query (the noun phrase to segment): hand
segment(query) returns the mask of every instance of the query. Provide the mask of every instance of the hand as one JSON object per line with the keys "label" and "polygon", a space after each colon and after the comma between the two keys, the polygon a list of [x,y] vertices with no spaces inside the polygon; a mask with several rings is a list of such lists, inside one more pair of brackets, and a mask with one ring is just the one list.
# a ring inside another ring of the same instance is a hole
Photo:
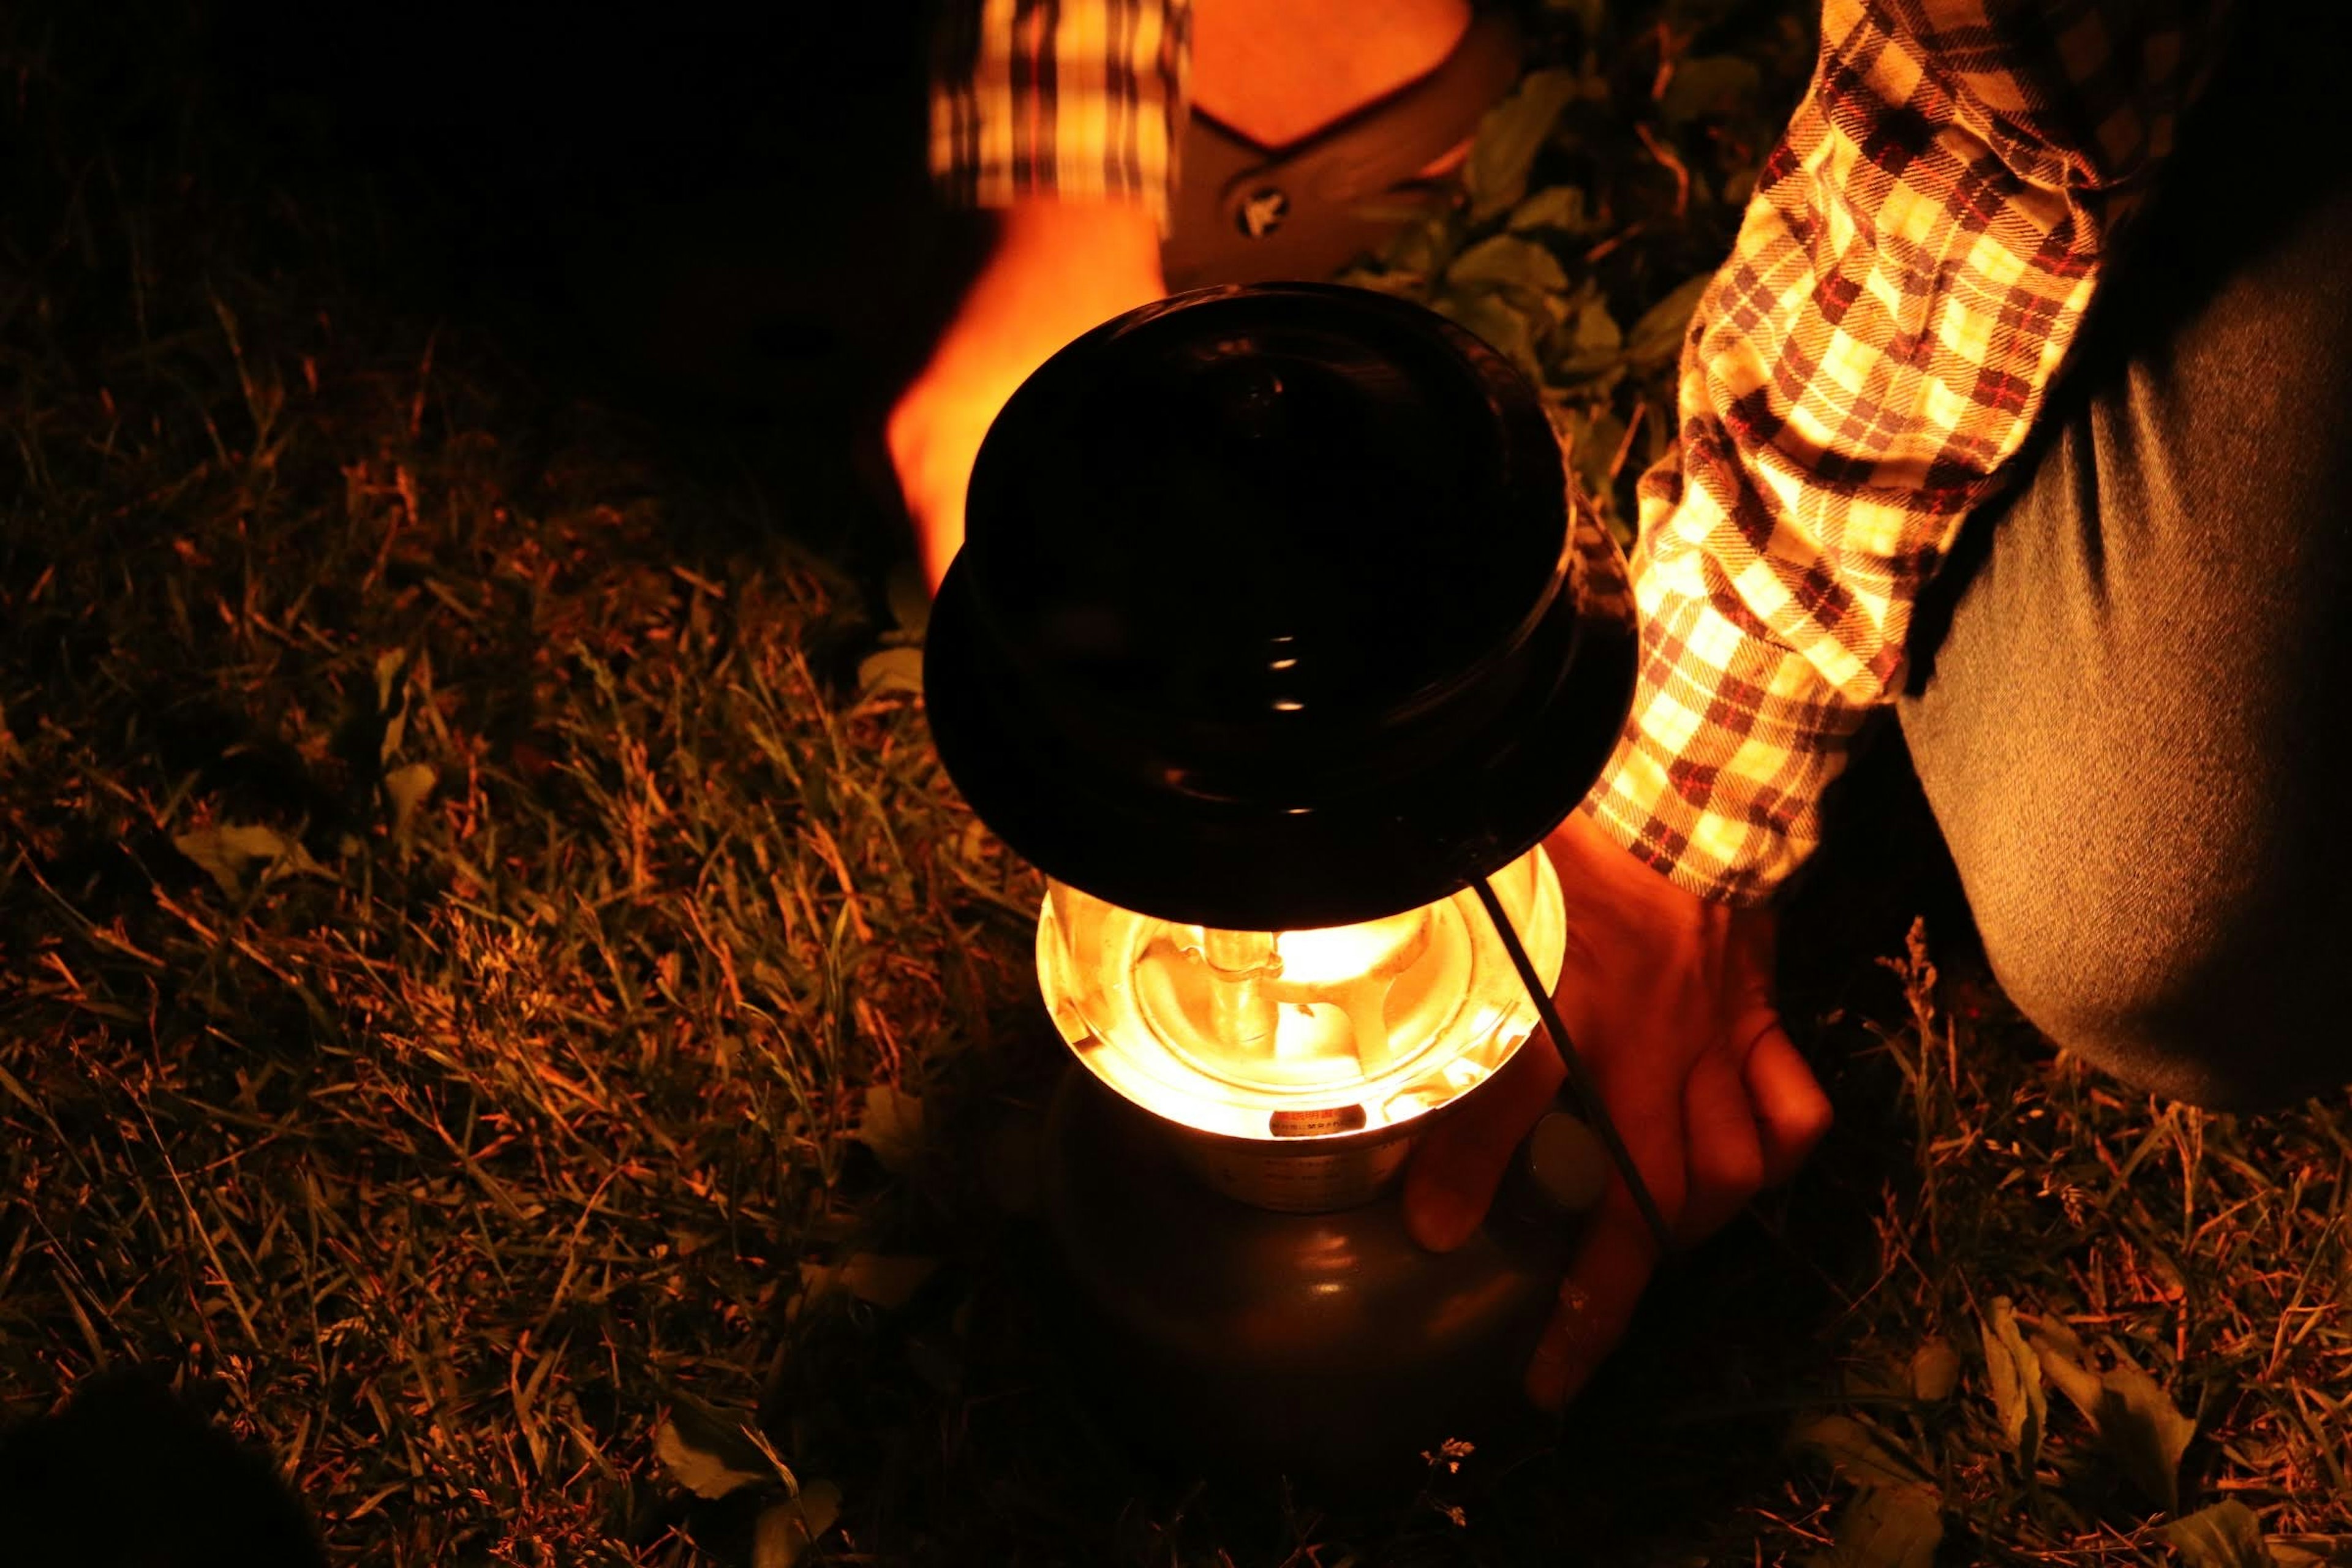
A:
{"label": "hand", "polygon": [[989,426],[1014,389],[1052,353],[1088,328],[1163,295],[1156,223],[1139,204],[1037,202],[1020,203],[1002,212],[996,246],[921,371],[897,401],[884,432],[929,584],[935,592],[963,536],[965,494],[974,460]]}
{"label": "hand", "polygon": [[[1548,840],[1567,904],[1567,951],[1556,997],[1562,1019],[1597,1082],[1608,1110],[1680,1247],[1692,1245],[1726,1223],[1764,1186],[1788,1178],[1830,1126],[1829,1101],[1781,1026],[1772,996],[1773,923],[1768,911],[1733,909],[1687,893],[1633,858],[1578,812]],[[1517,1143],[1550,1104],[1564,1072],[1557,1053],[1539,1038],[1519,1050],[1493,1088],[1424,1140],[1408,1173],[1404,1196],[1408,1224],[1422,1244],[1440,1252],[1462,1244],[1479,1225]],[[1654,1237],[1622,1180],[1614,1176],[1577,1250],[1555,1311],[1525,1376],[1530,1399],[1556,1410],[1573,1395],[1621,1336],[1659,1258]]]}

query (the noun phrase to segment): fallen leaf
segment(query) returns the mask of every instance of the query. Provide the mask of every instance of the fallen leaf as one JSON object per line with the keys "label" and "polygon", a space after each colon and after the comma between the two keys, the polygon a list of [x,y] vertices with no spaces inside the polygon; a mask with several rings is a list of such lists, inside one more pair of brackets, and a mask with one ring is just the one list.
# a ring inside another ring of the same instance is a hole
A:
{"label": "fallen leaf", "polygon": [[841,1499],[839,1487],[821,1479],[805,1484],[795,1497],[774,1504],[761,1511],[755,1523],[751,1559],[752,1568],[792,1568],[807,1546],[831,1528],[839,1517]]}
{"label": "fallen leaf", "polygon": [[1472,198],[1472,220],[1486,218],[1516,205],[1524,195],[1528,172],[1562,110],[1579,94],[1580,83],[1575,72],[1557,68],[1531,71],[1509,98],[1487,110],[1482,119],[1465,173],[1465,183]]}
{"label": "fallen leaf", "polygon": [[701,1499],[719,1500],[747,1486],[782,1481],[788,1488],[795,1482],[789,1470],[775,1462],[772,1453],[751,1437],[746,1422],[680,1400],[655,1432],[656,1457],[674,1480]]}
{"label": "fallen leaf", "polygon": [[1916,1485],[1927,1479],[1923,1471],[1908,1458],[1883,1443],[1880,1433],[1853,1417],[1836,1414],[1821,1416],[1798,1426],[1790,1440],[1798,1448],[1811,1451],[1827,1459],[1837,1471],[1852,1481],[1864,1487]]}
{"label": "fallen leaf", "polygon": [[2084,1363],[2090,1355],[2070,1333],[2053,1334],[2046,1323],[2034,1339],[2042,1369],[2091,1424],[2101,1445],[2145,1497],[2172,1513],[2179,1509],[2179,1466],[2197,1428],[2147,1373],[2123,1356],[2102,1374]]}
{"label": "fallen leaf", "polygon": [[1841,1512],[1836,1525],[1832,1551],[1807,1558],[1810,1568],[1931,1568],[1943,1535],[1940,1501],[1936,1490],[1923,1484],[1864,1487]]}
{"label": "fallen leaf", "polygon": [[2017,1453],[2020,1473],[2030,1482],[2034,1477],[2040,1446],[2048,1419],[2041,1361],[2021,1334],[2010,1298],[1996,1297],[1981,1327],[1993,1401],[2007,1445]]}
{"label": "fallen leaf", "polygon": [[876,1084],[865,1090],[863,1112],[852,1137],[868,1147],[886,1169],[894,1173],[904,1173],[915,1162],[922,1150],[923,1111],[921,1098],[887,1084]]}
{"label": "fallen leaf", "polygon": [[1459,255],[1446,270],[1447,282],[1456,285],[1488,284],[1545,292],[1565,290],[1569,280],[1559,260],[1548,247],[1535,242],[1507,235],[1496,235],[1484,240]]}
{"label": "fallen leaf", "polygon": [[409,657],[404,649],[394,648],[381,653],[373,663],[378,710],[388,710],[393,707],[392,698],[396,684],[404,673]]}
{"label": "fallen leaf", "polygon": [[923,653],[919,647],[904,646],[885,648],[866,657],[859,666],[858,685],[861,697],[872,697],[892,692],[902,692],[919,695],[923,689]]}
{"label": "fallen leaf", "polygon": [[1553,185],[1533,194],[1513,209],[1506,226],[1512,234],[1538,229],[1552,229],[1574,233],[1583,230],[1591,221],[1585,190],[1576,185]]}
{"label": "fallen leaf", "polygon": [[2256,1515],[2243,1504],[2233,1500],[2214,1504],[2166,1525],[2160,1532],[2188,1568],[2274,1568],[2276,1561],[2265,1544]]}
{"label": "fallen leaf", "polygon": [[1948,1340],[1935,1335],[1924,1342],[1911,1357],[1910,1371],[1911,1386],[1915,1398],[1932,1403],[1940,1402],[1949,1397],[1958,1385],[1961,1369],[1960,1357]]}
{"label": "fallen leaf", "polygon": [[173,844],[182,855],[211,874],[227,899],[240,899],[247,889],[247,872],[252,869],[261,880],[278,871],[322,870],[298,841],[264,826],[226,824],[174,837]]}
{"label": "fallen leaf", "polygon": [[906,1304],[937,1271],[940,1260],[930,1257],[857,1253],[849,1258],[842,1267],[837,1281],[858,1299],[886,1310],[895,1310]]}
{"label": "fallen leaf", "polygon": [[384,775],[382,784],[392,809],[392,828],[394,843],[404,847],[409,841],[415,810],[430,795],[437,781],[437,772],[428,763],[418,762],[395,768]]}

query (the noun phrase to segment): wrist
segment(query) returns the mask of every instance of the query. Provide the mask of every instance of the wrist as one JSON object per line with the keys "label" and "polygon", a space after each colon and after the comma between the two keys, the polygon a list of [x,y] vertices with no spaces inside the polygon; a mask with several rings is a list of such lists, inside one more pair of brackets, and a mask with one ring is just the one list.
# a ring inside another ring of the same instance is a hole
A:
{"label": "wrist", "polygon": [[1030,201],[1014,204],[995,213],[995,238],[950,327],[950,339],[975,334],[1034,342],[1051,337],[1046,353],[1085,330],[1164,294],[1157,226],[1148,209],[1137,203]]}

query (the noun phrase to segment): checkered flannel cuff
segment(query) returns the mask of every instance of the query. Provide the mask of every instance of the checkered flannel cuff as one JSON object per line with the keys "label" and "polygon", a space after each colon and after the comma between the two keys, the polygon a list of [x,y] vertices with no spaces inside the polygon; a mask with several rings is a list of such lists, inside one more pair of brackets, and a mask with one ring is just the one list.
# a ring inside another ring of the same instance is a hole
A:
{"label": "checkered flannel cuff", "polygon": [[952,205],[992,209],[1029,198],[1139,203],[1167,230],[1180,126],[1184,112],[1189,0],[984,0],[951,27],[931,95],[929,164],[942,195]]}
{"label": "checkered flannel cuff", "polygon": [[1682,888],[1706,898],[1739,904],[1761,902],[1790,877],[1819,841],[1821,795],[1844,764],[1849,742],[1872,710],[1840,700],[1804,658],[1732,626],[1711,604],[1700,599],[1665,606],[1644,605],[1641,665],[1632,712],[1610,763],[1581,808],[1614,840]]}

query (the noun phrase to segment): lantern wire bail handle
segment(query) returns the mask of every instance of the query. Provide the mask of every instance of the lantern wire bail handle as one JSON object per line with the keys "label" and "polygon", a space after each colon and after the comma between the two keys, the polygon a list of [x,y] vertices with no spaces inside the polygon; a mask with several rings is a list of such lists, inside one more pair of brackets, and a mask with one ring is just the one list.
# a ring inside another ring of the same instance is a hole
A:
{"label": "lantern wire bail handle", "polygon": [[1662,1257],[1673,1251],[1672,1232],[1608,1112],[1596,1081],[1572,1042],[1549,990],[1542,983],[1487,877],[1480,876],[1472,884],[1564,1065],[1569,1080],[1589,1123],[1606,1149],[1656,1241]]}

